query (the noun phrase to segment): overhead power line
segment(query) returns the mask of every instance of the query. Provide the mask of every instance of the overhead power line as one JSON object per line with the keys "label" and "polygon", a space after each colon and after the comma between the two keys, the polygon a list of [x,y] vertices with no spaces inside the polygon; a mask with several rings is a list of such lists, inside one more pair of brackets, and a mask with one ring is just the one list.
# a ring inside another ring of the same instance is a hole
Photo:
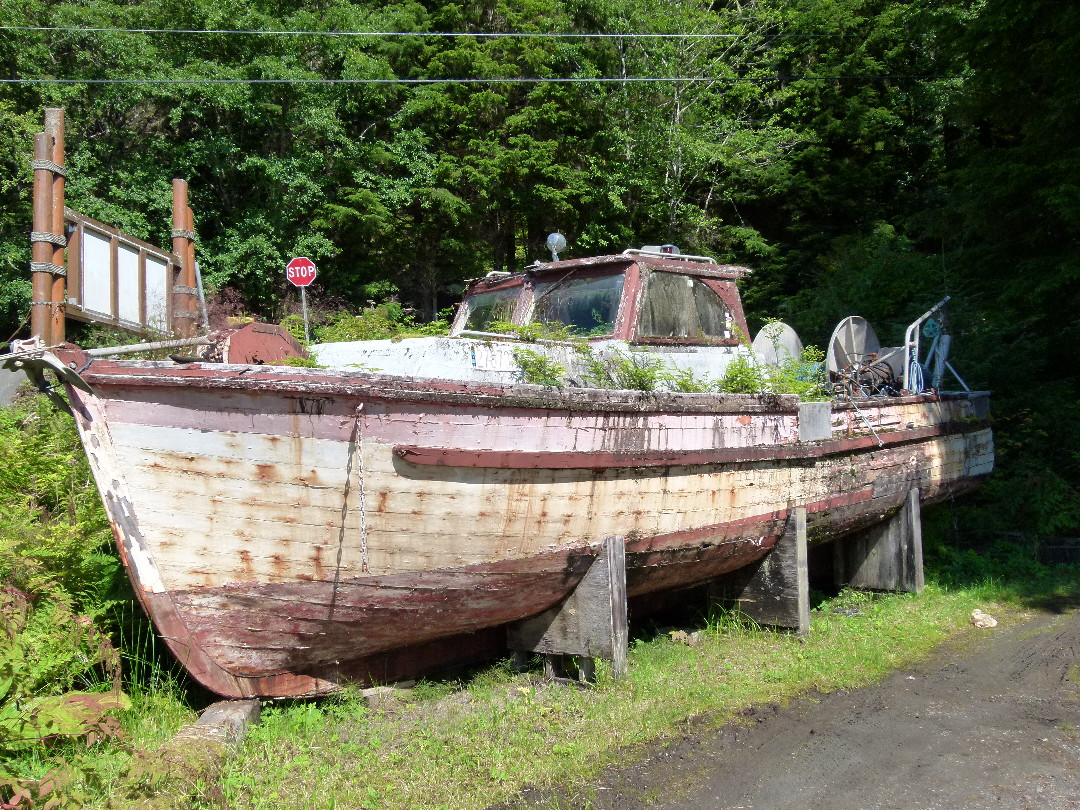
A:
{"label": "overhead power line", "polygon": [[[653,33],[639,32],[612,33],[558,32],[452,32],[362,31],[280,30],[242,29],[176,29],[43,26],[0,26],[1,31],[76,33],[213,35],[300,36],[361,37],[495,38],[590,39],[653,39],[668,38],[691,39],[727,39],[748,38],[754,35],[730,33],[688,32]],[[838,34],[766,34],[756,35],[771,38],[825,38],[842,36]]]}
{"label": "overhead power line", "polygon": [[199,78],[157,79],[152,78],[84,79],[54,78],[0,78],[0,84],[39,85],[196,85],[201,84],[224,85],[246,84],[253,85],[285,85],[289,84],[310,85],[389,85],[484,84],[576,84],[597,83],[601,84],[658,83],[692,83],[761,84],[779,81],[852,81],[960,79],[959,75],[937,74],[910,75],[787,76],[780,76],[758,79],[745,78],[689,77],[567,77],[545,78],[533,77],[511,78],[435,78],[419,79],[397,78]]}

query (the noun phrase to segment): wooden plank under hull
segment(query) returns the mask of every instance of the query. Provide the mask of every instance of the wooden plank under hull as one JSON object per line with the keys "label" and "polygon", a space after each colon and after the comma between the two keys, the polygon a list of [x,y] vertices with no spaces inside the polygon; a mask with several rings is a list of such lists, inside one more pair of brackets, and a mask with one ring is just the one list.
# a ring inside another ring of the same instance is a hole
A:
{"label": "wooden plank under hull", "polygon": [[[101,396],[72,391],[84,443],[135,587],[164,638],[199,681],[226,696],[282,696],[330,692],[344,679],[417,666],[446,639],[473,632],[480,648],[493,642],[486,629],[545,610],[573,589],[606,536],[626,537],[628,589],[632,596],[692,584],[753,562],[772,548],[792,506],[808,506],[817,543],[882,519],[917,485],[929,501],[968,489],[992,470],[992,436],[965,399],[907,398],[867,405],[857,421],[843,408],[834,409],[834,440],[798,443],[798,411],[780,397],[724,397],[710,413],[702,396],[656,398],[586,392],[590,407],[570,406],[531,386],[486,387],[480,404],[441,383],[426,390],[416,381],[388,395],[358,377],[350,383],[359,394],[331,396],[321,375],[312,396],[303,396],[301,375],[264,371],[254,389],[235,386],[236,366],[180,375],[171,364],[111,363],[87,377]],[[485,467],[475,458],[505,458],[510,453],[559,456],[561,466]],[[444,464],[415,463],[394,450],[402,446],[433,448]],[[623,466],[594,467],[598,454]],[[862,422],[882,431],[880,448]],[[447,458],[475,459],[467,465],[445,464]],[[544,407],[524,407],[535,393]],[[501,392],[511,407],[495,407]],[[461,651],[442,647],[444,658]]]}

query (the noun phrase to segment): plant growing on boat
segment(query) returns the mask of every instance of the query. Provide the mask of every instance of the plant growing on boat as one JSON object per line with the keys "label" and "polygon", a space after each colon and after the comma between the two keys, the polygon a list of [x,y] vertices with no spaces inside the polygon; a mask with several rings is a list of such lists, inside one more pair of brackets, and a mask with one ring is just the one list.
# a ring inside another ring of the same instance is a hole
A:
{"label": "plant growing on boat", "polygon": [[766,390],[773,393],[796,394],[804,401],[823,401],[830,397],[824,368],[825,352],[814,346],[805,346],[799,358],[790,358],[777,367],[772,367],[766,370]]}
{"label": "plant growing on boat", "polygon": [[[314,342],[340,342],[432,336],[440,336],[448,334],[450,326],[446,311],[440,312],[438,319],[429,323],[418,323],[414,314],[395,300],[363,308],[358,314],[345,311],[312,313]],[[303,321],[301,316],[293,314],[285,317],[280,323],[298,342],[304,343]]]}
{"label": "plant growing on boat", "polygon": [[783,324],[777,319],[771,318],[767,320],[762,330],[772,344],[774,357],[786,357],[779,365],[764,364],[755,356],[755,360],[761,367],[765,379],[764,390],[770,393],[795,394],[804,400],[824,400],[830,398],[824,368],[825,352],[814,346],[803,346],[799,357],[792,357],[782,345]]}
{"label": "plant growing on boat", "polygon": [[719,381],[707,375],[699,377],[691,368],[675,368],[662,374],[661,378],[666,388],[674,393],[706,393],[718,391]]}
{"label": "plant growing on boat", "polygon": [[567,325],[557,322],[533,322],[522,325],[514,324],[507,321],[493,321],[489,326],[487,331],[511,336],[523,342],[545,342],[574,343],[580,340]]}
{"label": "plant growing on boat", "polygon": [[296,357],[286,357],[272,363],[272,365],[311,368],[326,368],[320,364],[313,358]]}
{"label": "plant growing on boat", "polygon": [[626,390],[655,391],[665,377],[663,359],[641,352],[630,351],[625,353],[614,348],[597,351],[585,343],[575,347],[583,364],[583,381],[590,387]]}
{"label": "plant growing on boat", "polygon": [[719,391],[725,393],[760,393],[765,390],[766,378],[762,368],[757,364],[752,356],[739,354],[729,362],[719,383]]}
{"label": "plant growing on boat", "polygon": [[553,360],[542,352],[524,348],[516,348],[513,353],[514,358],[524,382],[544,386],[561,387],[565,384],[567,370],[565,366]]}

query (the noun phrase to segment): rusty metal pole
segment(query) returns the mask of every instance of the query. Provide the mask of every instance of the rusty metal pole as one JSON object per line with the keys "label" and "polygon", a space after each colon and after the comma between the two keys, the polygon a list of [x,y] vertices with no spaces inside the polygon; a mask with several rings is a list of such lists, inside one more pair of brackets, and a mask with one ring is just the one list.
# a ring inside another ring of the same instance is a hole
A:
{"label": "rusty metal pole", "polygon": [[50,236],[52,207],[53,173],[49,170],[50,154],[49,137],[44,131],[35,135],[34,153],[33,219],[31,272],[32,276],[31,337],[40,339],[47,345],[51,345],[52,275],[51,271],[53,252]]}
{"label": "rusty metal pole", "polygon": [[181,179],[173,179],[173,214],[172,251],[180,258],[181,268],[173,287],[173,313],[174,331],[183,336],[190,336],[194,334],[197,314],[195,306],[193,232],[188,228],[189,222],[188,189],[186,181]]}
{"label": "rusty metal pole", "polygon": [[65,157],[64,110],[60,108],[46,108],[45,113],[45,131],[51,142],[52,178],[51,232],[56,237],[52,252],[53,273],[51,287],[51,344],[64,342],[66,333],[66,303],[67,299],[65,250],[66,246],[65,221]]}
{"label": "rusty metal pole", "polygon": [[192,302],[192,310],[196,309],[197,287],[197,280],[195,266],[196,261],[194,219],[193,209],[189,205],[186,209],[185,218],[185,228],[189,233],[185,249],[183,275],[183,284],[196,291],[193,295]]}
{"label": "rusty metal pole", "polygon": [[205,293],[202,287],[201,275],[197,266],[194,214],[193,209],[188,205],[186,218],[187,228],[191,235],[188,245],[188,255],[185,260],[185,268],[191,268],[186,272],[187,282],[195,292],[192,298],[192,307],[196,312],[197,318],[193,321],[194,327],[193,331],[197,332],[202,329],[209,330],[209,325],[205,297]]}

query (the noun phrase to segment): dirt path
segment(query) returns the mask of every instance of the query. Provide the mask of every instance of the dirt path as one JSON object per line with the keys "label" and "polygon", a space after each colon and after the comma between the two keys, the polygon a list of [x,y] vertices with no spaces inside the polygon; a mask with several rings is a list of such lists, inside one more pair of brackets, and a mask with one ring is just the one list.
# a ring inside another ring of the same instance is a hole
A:
{"label": "dirt path", "polygon": [[752,711],[746,725],[731,725],[672,743],[642,763],[611,770],[588,789],[569,795],[524,797],[524,807],[589,807],[598,810],[661,808],[668,810],[774,810],[796,806],[800,810],[870,810],[874,808],[1041,808],[1080,808],[1080,609],[1058,613],[1040,613],[1013,617],[994,630],[970,631],[914,668],[898,672],[876,686],[807,699],[786,708]]}

